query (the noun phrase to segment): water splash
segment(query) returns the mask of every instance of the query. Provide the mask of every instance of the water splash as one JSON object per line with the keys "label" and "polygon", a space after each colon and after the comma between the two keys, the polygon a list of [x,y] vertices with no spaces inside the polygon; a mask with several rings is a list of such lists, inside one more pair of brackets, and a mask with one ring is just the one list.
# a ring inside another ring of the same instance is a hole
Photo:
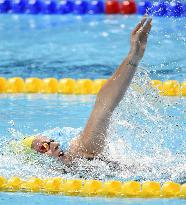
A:
{"label": "water splash", "polygon": [[[130,180],[157,180],[161,182],[169,180],[184,182],[186,175],[186,155],[185,150],[186,144],[184,139],[186,128],[184,101],[182,98],[170,98],[159,96],[156,90],[150,87],[149,83],[150,79],[147,71],[143,69],[139,69],[134,78],[125,96],[113,114],[108,131],[108,140],[107,145],[102,156],[91,161],[80,159],[68,166],[61,163],[52,158],[46,156],[33,153],[29,154],[19,153],[15,153],[9,149],[2,149],[7,146],[7,141],[16,140],[20,140],[24,135],[16,130],[14,126],[16,122],[11,121],[11,127],[9,131],[12,137],[11,139],[1,138],[1,154],[0,175],[7,177],[16,175],[20,177],[27,178],[31,176],[35,176],[43,178],[59,176],[66,178],[95,178],[105,180],[109,179]],[[55,139],[61,142],[65,139],[69,140],[78,135],[82,128],[77,129],[68,127],[59,128],[57,127],[43,132],[41,134]]]}
{"label": "water splash", "polygon": [[[123,100],[113,114],[109,131],[110,141],[110,145],[115,140],[118,145],[116,149],[121,151],[119,158],[121,163],[136,164],[133,168],[133,172],[141,177],[141,179],[148,180],[177,180],[183,181],[186,173],[186,159],[185,150],[186,144],[184,138],[186,124],[185,115],[185,111],[180,98],[176,99],[161,97],[156,90],[150,87],[149,83],[150,79],[147,70],[139,69],[134,79]],[[121,142],[119,141],[123,141],[123,147]]]}

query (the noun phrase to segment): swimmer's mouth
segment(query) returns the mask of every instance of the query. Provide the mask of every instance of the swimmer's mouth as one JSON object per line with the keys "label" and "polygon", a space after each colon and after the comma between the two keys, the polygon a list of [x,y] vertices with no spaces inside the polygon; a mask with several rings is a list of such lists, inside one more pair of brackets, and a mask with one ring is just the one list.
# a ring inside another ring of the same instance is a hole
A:
{"label": "swimmer's mouth", "polygon": [[64,156],[64,155],[63,151],[60,151],[58,157],[60,157]]}

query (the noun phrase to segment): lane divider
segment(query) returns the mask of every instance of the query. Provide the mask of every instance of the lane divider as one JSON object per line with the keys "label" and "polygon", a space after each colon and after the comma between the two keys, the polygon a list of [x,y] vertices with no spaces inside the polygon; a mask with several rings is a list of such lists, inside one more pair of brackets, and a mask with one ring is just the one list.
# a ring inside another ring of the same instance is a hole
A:
{"label": "lane divider", "polygon": [[[0,77],[0,93],[44,93],[48,94],[52,93],[65,94],[75,94],[79,95],[84,94],[82,95],[89,94],[97,94],[101,88],[106,82],[108,80],[104,79],[98,79],[94,80],[88,79],[82,79],[74,80],[76,79],[67,78],[61,79],[59,80],[55,78],[46,78],[42,79],[38,78],[28,78],[24,80],[23,78],[17,77],[7,79],[2,77]],[[175,80],[170,80],[162,82],[163,81],[157,80],[151,80],[149,84],[153,87],[158,90],[161,95],[168,96],[186,96],[186,81],[185,81],[181,83]],[[135,85],[134,88],[135,90]]]}
{"label": "lane divider", "polygon": [[94,0],[90,1],[86,0],[64,0],[60,1],[54,0],[46,0],[48,1],[42,0],[0,0],[0,13],[14,13],[19,14],[23,13],[30,14],[65,14],[72,13],[80,15],[87,14],[127,14],[125,15],[132,14],[136,14],[136,13],[144,15],[146,13],[151,14],[157,16],[173,16],[177,17],[182,16],[186,16],[186,4],[179,1],[174,1],[168,2],[166,1],[152,2],[148,0],[142,0],[136,3],[135,0],[121,0],[123,1],[115,0]]}
{"label": "lane divider", "polygon": [[144,182],[142,183],[134,181],[123,182],[112,180],[103,182],[99,180],[92,180],[70,179],[63,179],[59,177],[54,178],[44,179],[34,177],[27,180],[24,180],[18,177],[14,177],[7,179],[0,175],[0,191],[7,192],[39,192],[51,194],[59,194],[75,196],[93,196],[116,197],[128,197],[133,198],[137,197],[144,198],[157,198],[155,197],[162,198],[186,198],[186,184],[181,184],[173,182],[165,182],[162,186],[159,182],[151,181]]}

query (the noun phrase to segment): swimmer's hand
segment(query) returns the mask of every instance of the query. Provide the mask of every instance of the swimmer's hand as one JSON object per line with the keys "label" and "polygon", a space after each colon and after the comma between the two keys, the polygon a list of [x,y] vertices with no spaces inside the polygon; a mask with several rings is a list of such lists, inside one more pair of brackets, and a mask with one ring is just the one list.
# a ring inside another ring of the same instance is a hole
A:
{"label": "swimmer's hand", "polygon": [[135,65],[139,63],[139,62],[142,58],[144,54],[147,43],[148,35],[151,29],[152,25],[152,18],[147,18],[146,14],[141,21],[135,28],[132,32],[131,35],[131,48],[129,54],[130,58],[132,62],[131,63]]}

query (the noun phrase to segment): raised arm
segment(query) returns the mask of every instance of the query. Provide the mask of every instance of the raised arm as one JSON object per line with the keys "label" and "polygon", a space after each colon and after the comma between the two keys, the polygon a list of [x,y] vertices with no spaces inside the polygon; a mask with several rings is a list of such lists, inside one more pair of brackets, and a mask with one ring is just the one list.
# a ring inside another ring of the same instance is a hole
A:
{"label": "raised arm", "polygon": [[81,136],[73,141],[71,145],[70,152],[72,155],[86,157],[93,157],[101,153],[104,147],[107,134],[107,130],[110,118],[113,111],[118,104],[122,99],[134,75],[138,65],[144,54],[147,42],[148,35],[151,29],[152,23],[151,25],[152,20],[151,18],[147,19],[145,15],[140,23],[134,29],[131,34],[131,48],[128,55],[116,71],[111,77],[105,84],[100,91],[97,96],[95,105],[89,119],[83,132]]}

